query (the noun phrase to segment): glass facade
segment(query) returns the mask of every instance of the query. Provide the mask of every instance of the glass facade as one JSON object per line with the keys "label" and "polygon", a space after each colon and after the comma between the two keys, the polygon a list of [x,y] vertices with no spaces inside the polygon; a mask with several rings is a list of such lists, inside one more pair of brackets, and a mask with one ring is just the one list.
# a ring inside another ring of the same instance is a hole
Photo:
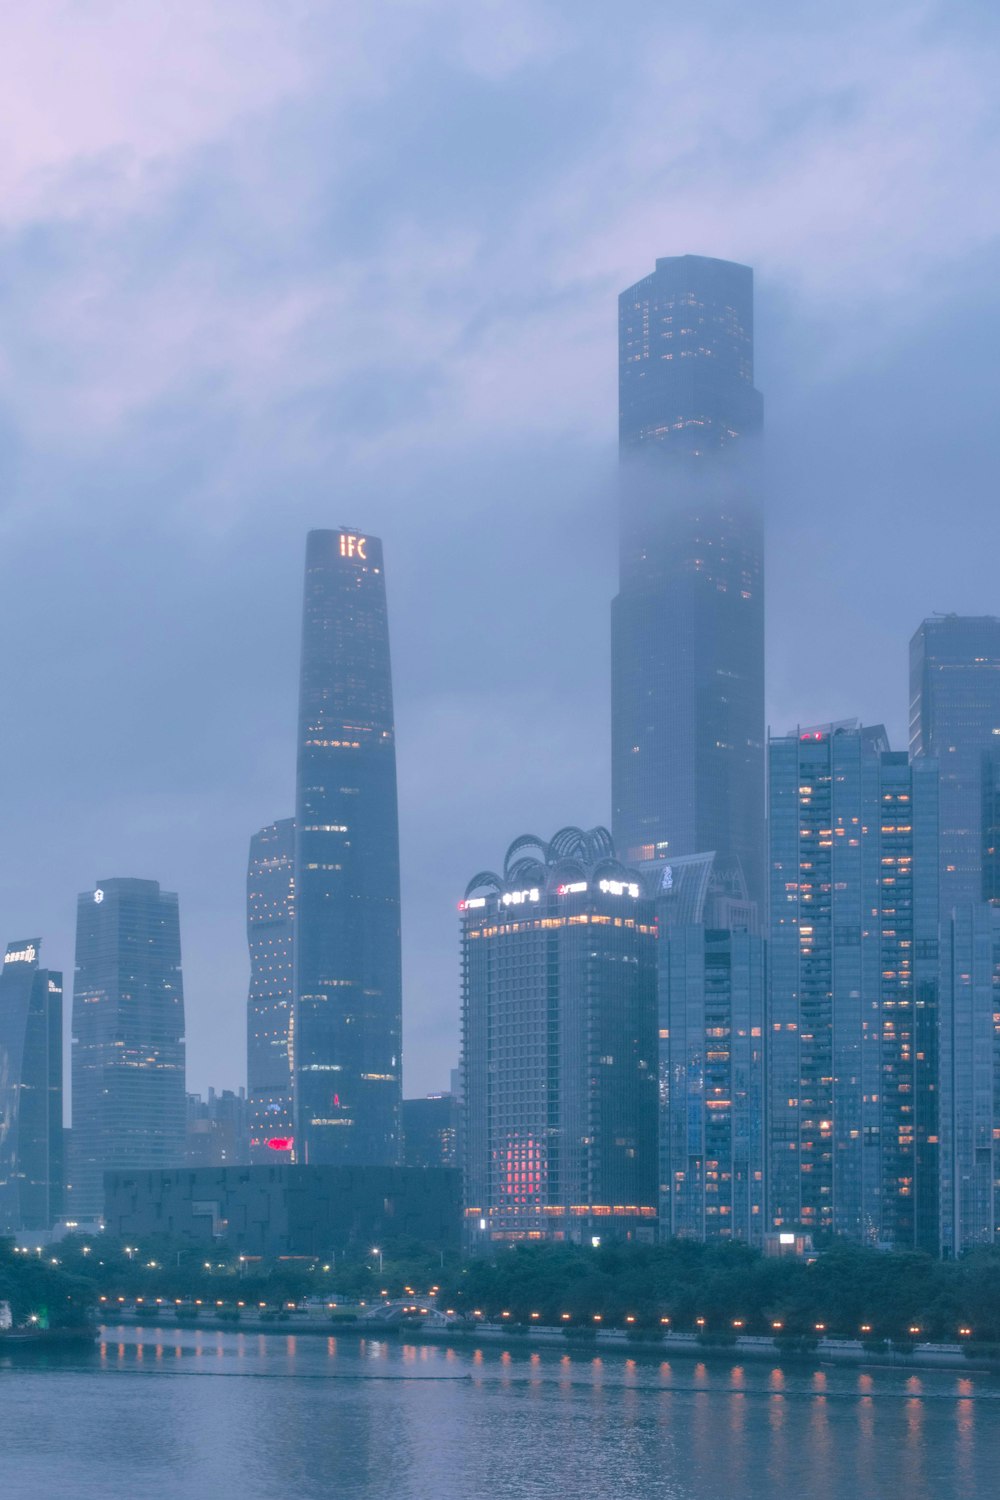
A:
{"label": "glass facade", "polygon": [[945,1256],[954,1256],[994,1241],[1000,1232],[1000,958],[1000,910],[983,904],[957,907],[943,927],[940,1054],[941,1244]]}
{"label": "glass facade", "polygon": [[764,1077],[763,1044],[765,976],[763,939],[751,933],[698,926],[670,926],[660,920],[659,957],[660,1091],[660,1218],[662,1234],[703,1240],[738,1239],[760,1245],[765,1229],[764,1168]]}
{"label": "glass facade", "polygon": [[938,780],[936,764],[889,751],[882,729],[842,723],[771,740],[769,760],[770,917],[767,1034],[769,1141],[769,1228],[830,1232],[855,1240],[935,1251],[938,1243]]}
{"label": "glass facade", "polygon": [[247,875],[247,935],[251,968],[247,1012],[247,1065],[250,1160],[257,1163],[293,1159],[294,1126],[293,1121],[292,1046],[294,936],[294,819],[284,819],[263,828],[251,838]]}
{"label": "glass facade", "polygon": [[716,851],[720,871],[741,870],[751,899],[762,900],[764,851],[764,663],[763,540],[758,469],[763,400],[753,385],[753,272],[744,266],[692,255],[657,260],[655,270],[619,298],[620,496],[620,591],[612,610],[612,787],[614,837],[623,857],[633,862]]}
{"label": "glass facade", "polygon": [[946,916],[954,906],[976,903],[984,899],[984,872],[983,775],[984,754],[1000,750],[1000,618],[950,615],[926,619],[913,636],[910,647],[910,754],[936,759],[940,768],[941,864],[942,909]]}
{"label": "glass facade", "polygon": [[564,829],[547,843],[527,834],[510,845],[502,874],[482,872],[471,881],[461,904],[463,985],[464,1185],[468,1243],[529,1239],[654,1238],[657,1218],[657,1083],[656,934],[654,902],[643,894],[638,874],[617,863],[607,830]]}
{"label": "glass facade", "polygon": [[73,1218],[82,1221],[100,1219],[104,1209],[104,1173],[109,1170],[177,1167],[184,1162],[186,1125],[184,1014],[178,899],[149,879],[108,879],[78,897],[72,1043],[73,1122],[69,1206]]}
{"label": "glass facade", "polygon": [[395,1165],[401,1156],[401,981],[397,786],[386,593],[381,541],[359,532],[343,529],[310,532],[307,543],[298,730],[297,801],[295,842],[294,1065],[296,1157],[302,1163],[337,1165]]}
{"label": "glass facade", "polygon": [[40,939],[8,943],[0,976],[0,1236],[23,1230],[48,1230],[62,1216],[64,1177],[62,1103],[62,974],[39,967]]}

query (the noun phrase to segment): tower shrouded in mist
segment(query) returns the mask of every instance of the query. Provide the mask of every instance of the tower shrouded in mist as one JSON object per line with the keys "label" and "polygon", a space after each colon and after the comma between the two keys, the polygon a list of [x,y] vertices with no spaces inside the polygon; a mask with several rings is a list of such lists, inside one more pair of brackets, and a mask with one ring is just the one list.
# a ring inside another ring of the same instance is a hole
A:
{"label": "tower shrouded in mist", "polygon": [[620,452],[621,456],[620,591],[612,610],[612,787],[614,839],[623,857],[633,862],[716,851],[717,869],[759,901],[763,893],[764,795],[764,662],[763,539],[758,468],[763,402],[753,383],[753,284],[751,268],[702,256],[659,258],[653,273],[622,293],[619,300]]}
{"label": "tower shrouded in mist", "polygon": [[283,1160],[293,1147],[292,1031],[294,932],[294,819],[287,818],[261,828],[251,839],[247,875],[247,935],[251,970],[247,1011],[247,1074],[251,1162]]}
{"label": "tower shrouded in mist", "polygon": [[394,732],[386,594],[381,541],[362,532],[340,529],[310,532],[307,543],[299,712],[295,849],[295,1003],[293,1033],[296,1156],[301,1163],[353,1165],[396,1164],[401,1152],[401,987],[398,822]]}

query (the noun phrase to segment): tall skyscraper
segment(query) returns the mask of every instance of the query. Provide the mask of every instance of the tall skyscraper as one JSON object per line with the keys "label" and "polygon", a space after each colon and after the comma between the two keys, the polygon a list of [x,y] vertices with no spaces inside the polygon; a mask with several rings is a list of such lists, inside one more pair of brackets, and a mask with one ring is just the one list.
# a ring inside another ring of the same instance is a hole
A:
{"label": "tall skyscraper", "polygon": [[177,1167],[184,1162],[186,1119],[184,1009],[177,895],[161,891],[157,881],[120,878],[106,880],[78,897],[72,1047],[73,1117],[70,1208],[76,1220],[99,1219],[104,1209],[103,1178],[104,1171]]}
{"label": "tall skyscraper", "polygon": [[299,714],[295,851],[295,968],[294,1069],[297,1160],[304,1163],[339,1165],[393,1165],[401,1155],[401,975],[397,790],[387,608],[381,541],[356,530],[311,531],[307,543]]}
{"label": "tall skyscraper", "polygon": [[0,1236],[22,1230],[48,1230],[62,1216],[64,1174],[62,1104],[62,974],[39,966],[40,939],[12,941],[7,947],[0,976]]}
{"label": "tall skyscraper", "polygon": [[983,779],[984,757],[1000,748],[1000,618],[950,615],[925,619],[912,638],[910,648],[910,755],[937,759],[940,771],[941,863],[942,910],[947,915],[954,906],[980,902],[984,899],[984,836]]}
{"label": "tall skyscraper", "polygon": [[622,293],[619,300],[620,482],[620,590],[612,609],[612,789],[614,838],[623,858],[632,861],[716,851],[719,871],[741,870],[751,899],[762,902],[764,845],[764,654],[763,543],[758,466],[763,404],[753,384],[753,272],[745,266],[693,255],[659,259],[653,273]]}
{"label": "tall skyscraper", "polygon": [[642,892],[639,875],[617,862],[608,831],[566,828],[547,843],[527,834],[510,844],[502,874],[481,871],[469,884],[462,902],[464,1185],[467,1239],[472,1246],[526,1239],[587,1240],[597,1236],[653,1238],[657,1215],[657,1144],[656,935],[654,904]]}
{"label": "tall skyscraper", "polygon": [[942,975],[940,1043],[941,1250],[948,1258],[996,1241],[1000,1232],[1000,909],[980,903],[956,908],[942,924]]}
{"label": "tall skyscraper", "polygon": [[251,970],[247,1011],[247,1063],[250,1160],[257,1163],[291,1159],[294,1133],[293,1112],[292,1037],[294,950],[294,819],[284,819],[263,828],[251,838],[247,877],[247,933]]}
{"label": "tall skyscraper", "polygon": [[764,1044],[763,1039],[765,983],[764,939],[751,932],[692,925],[668,926],[661,915],[659,948],[660,1104],[660,1218],[662,1234],[704,1240],[735,1239],[761,1244],[765,1230]]}
{"label": "tall skyscraper", "polygon": [[770,1228],[832,1232],[852,1240],[935,1252],[938,1244],[938,777],[936,763],[890,751],[882,728],[860,728],[852,721],[771,739],[769,757],[770,922],[767,1033]]}

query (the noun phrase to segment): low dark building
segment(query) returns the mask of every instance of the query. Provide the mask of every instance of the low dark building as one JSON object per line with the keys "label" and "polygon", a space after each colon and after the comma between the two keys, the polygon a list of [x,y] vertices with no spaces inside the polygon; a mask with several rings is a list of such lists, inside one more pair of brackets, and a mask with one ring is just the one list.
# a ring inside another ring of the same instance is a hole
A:
{"label": "low dark building", "polygon": [[208,1244],[219,1238],[241,1253],[260,1256],[301,1255],[324,1256],[408,1239],[441,1250],[458,1249],[460,1237],[460,1174],[457,1170],[378,1167],[342,1167],[278,1164],[274,1165],[149,1171],[112,1171],[105,1175],[105,1222],[111,1235],[136,1240],[161,1235],[191,1244]]}
{"label": "low dark building", "polygon": [[453,1167],[458,1166],[459,1102],[453,1094],[446,1093],[403,1100],[403,1121],[405,1165],[411,1167]]}

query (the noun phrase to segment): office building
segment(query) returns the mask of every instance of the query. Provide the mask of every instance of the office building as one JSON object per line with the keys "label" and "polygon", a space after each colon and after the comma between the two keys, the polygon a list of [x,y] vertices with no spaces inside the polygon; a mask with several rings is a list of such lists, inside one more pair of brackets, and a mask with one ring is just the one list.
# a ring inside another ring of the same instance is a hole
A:
{"label": "office building", "polygon": [[470,1246],[525,1239],[653,1238],[657,1219],[657,1092],[656,933],[654,903],[642,893],[639,874],[618,863],[608,831],[566,828],[546,842],[527,834],[511,843],[501,873],[481,872],[470,881],[460,907],[462,934],[465,1230]]}
{"label": "office building", "polygon": [[612,788],[614,840],[628,862],[715,852],[720,872],[737,871],[752,899],[762,905],[764,849],[764,643],[763,542],[758,465],[763,405],[753,383],[753,281],[749,267],[697,256],[658,259],[654,271],[621,294],[619,301],[620,483],[620,588],[612,610]]}
{"label": "office building", "polygon": [[217,1091],[210,1086],[207,1099],[198,1094],[188,1094],[186,1101],[186,1142],[185,1165],[192,1167],[231,1166],[250,1164],[250,1136],[248,1120],[248,1101],[245,1089]]}
{"label": "office building", "polygon": [[984,758],[1000,749],[1000,617],[963,617],[953,614],[925,619],[912,638],[910,648],[910,755],[936,759],[940,773],[941,900],[945,917],[957,905],[975,904],[984,899],[984,796],[983,776]]}
{"label": "office building", "polygon": [[761,1246],[765,1230],[765,1165],[763,1036],[765,992],[764,940],[753,932],[696,925],[670,925],[662,919],[659,924],[660,1126],[660,1233],[706,1240],[736,1239]]}
{"label": "office building", "polygon": [[311,531],[307,543],[299,710],[295,852],[295,942],[294,1074],[297,1160],[312,1165],[395,1165],[401,1157],[401,986],[398,823],[394,731],[385,581],[381,541],[356,530]]}
{"label": "office building", "polygon": [[769,1227],[781,1231],[830,1232],[859,1242],[935,1251],[938,1244],[938,780],[936,763],[890,751],[882,728],[862,728],[852,721],[772,738],[769,757],[770,912],[767,1044],[769,1122]]}
{"label": "office building", "polygon": [[453,1094],[446,1093],[403,1100],[404,1164],[409,1167],[437,1167],[456,1168],[459,1164],[458,1148],[459,1140],[459,1101]]}
{"label": "office building", "polygon": [[942,925],[942,964],[940,1050],[941,1252],[948,1258],[995,1242],[1000,1234],[1000,908],[981,904],[957,907]]}
{"label": "office building", "polygon": [[263,828],[251,838],[247,876],[247,935],[251,969],[247,1010],[247,1072],[250,1161],[291,1160],[294,1144],[292,1054],[294,939],[294,819],[283,819]]}
{"label": "office building", "polygon": [[24,1230],[48,1231],[63,1212],[62,974],[40,967],[40,939],[22,939],[8,944],[0,974],[0,1236]]}
{"label": "office building", "polygon": [[78,897],[72,1043],[73,1122],[69,1207],[74,1220],[99,1220],[104,1206],[103,1173],[114,1169],[163,1168],[184,1163],[186,1103],[183,987],[177,895],[161,891],[156,880],[108,879]]}

